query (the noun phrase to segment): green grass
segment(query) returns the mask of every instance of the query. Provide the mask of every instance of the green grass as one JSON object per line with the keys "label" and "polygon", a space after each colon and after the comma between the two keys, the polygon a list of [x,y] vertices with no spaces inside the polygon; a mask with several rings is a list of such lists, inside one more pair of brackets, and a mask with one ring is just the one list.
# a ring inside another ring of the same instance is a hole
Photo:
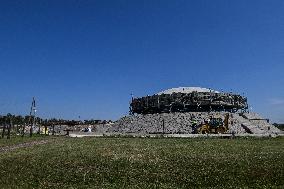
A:
{"label": "green grass", "polygon": [[284,188],[284,138],[246,139],[245,138],[232,140],[228,139],[179,139],[161,138],[155,139],[147,138],[69,138],[62,137],[51,143],[16,150],[0,154],[0,188],[202,188]]}

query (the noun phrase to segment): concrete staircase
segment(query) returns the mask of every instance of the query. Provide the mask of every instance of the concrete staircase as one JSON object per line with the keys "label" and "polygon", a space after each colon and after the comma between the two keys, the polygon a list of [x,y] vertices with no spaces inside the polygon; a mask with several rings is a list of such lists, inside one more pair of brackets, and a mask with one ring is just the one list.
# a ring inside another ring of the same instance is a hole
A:
{"label": "concrete staircase", "polygon": [[250,120],[245,118],[238,114],[234,114],[234,117],[246,131],[247,133],[252,134],[264,134],[265,132],[265,130],[261,129],[258,125],[252,124],[254,123],[250,122]]}
{"label": "concrete staircase", "polygon": [[281,133],[281,131],[277,128],[271,124],[266,121],[266,120],[261,118],[258,114],[254,113],[245,113],[243,114],[234,114],[234,117],[240,125],[244,128],[247,133],[252,134],[266,134]]}

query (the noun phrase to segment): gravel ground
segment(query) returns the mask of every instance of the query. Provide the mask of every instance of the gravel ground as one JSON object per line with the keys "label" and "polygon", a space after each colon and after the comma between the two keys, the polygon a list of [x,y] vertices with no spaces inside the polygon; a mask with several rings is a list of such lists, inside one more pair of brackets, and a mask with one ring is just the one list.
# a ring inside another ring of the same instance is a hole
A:
{"label": "gravel ground", "polygon": [[13,151],[14,150],[21,148],[32,147],[32,146],[46,144],[52,141],[53,140],[43,139],[45,140],[36,141],[26,142],[18,144],[11,145],[2,147],[0,147],[0,153]]}

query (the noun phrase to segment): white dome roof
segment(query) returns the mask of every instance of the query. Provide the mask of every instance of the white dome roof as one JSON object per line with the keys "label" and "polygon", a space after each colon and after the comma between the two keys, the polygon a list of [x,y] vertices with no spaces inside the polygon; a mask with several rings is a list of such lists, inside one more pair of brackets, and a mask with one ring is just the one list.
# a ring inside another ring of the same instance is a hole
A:
{"label": "white dome roof", "polygon": [[157,93],[158,95],[165,94],[180,93],[185,93],[200,92],[206,92],[219,93],[219,92],[214,90],[205,88],[197,87],[180,87],[176,88],[173,88]]}

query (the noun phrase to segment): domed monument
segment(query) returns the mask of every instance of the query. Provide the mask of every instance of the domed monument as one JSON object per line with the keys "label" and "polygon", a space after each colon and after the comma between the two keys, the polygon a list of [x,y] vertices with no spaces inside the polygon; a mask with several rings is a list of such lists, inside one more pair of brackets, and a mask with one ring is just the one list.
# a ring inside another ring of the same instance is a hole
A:
{"label": "domed monument", "polygon": [[130,115],[123,117],[114,123],[114,124],[108,131],[109,133],[118,134],[132,134],[136,135],[159,134],[242,134],[247,134],[268,135],[281,133],[281,131],[269,123],[269,119],[264,119],[256,113],[249,112],[247,98],[238,94],[228,93],[201,87],[178,87],[159,92],[153,95],[135,98],[132,98],[130,104]]}
{"label": "domed monument", "polygon": [[149,96],[138,98],[133,98],[130,107],[130,113],[133,114],[135,113],[140,114],[167,113],[172,112],[200,112],[223,111],[233,112],[242,111],[246,111],[248,106],[247,103],[247,98],[240,95],[229,93],[223,93],[213,90],[205,88],[197,87],[181,87],[177,88],[174,88],[163,91],[151,96]]}

